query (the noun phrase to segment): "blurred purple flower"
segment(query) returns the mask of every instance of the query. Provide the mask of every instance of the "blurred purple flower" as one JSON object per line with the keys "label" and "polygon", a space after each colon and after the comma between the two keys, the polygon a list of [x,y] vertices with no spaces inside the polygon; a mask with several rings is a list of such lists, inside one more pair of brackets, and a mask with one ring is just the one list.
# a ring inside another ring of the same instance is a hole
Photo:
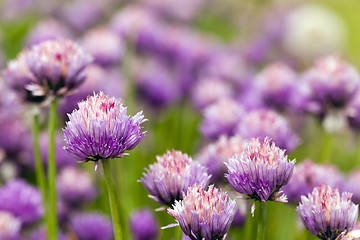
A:
{"label": "blurred purple flower", "polygon": [[181,95],[181,80],[179,74],[173,70],[165,63],[155,59],[156,58],[147,58],[135,63],[135,69],[134,76],[138,93],[138,95],[148,103],[149,103],[153,106],[158,107],[166,106],[180,99]]}
{"label": "blurred purple flower", "polygon": [[228,180],[231,186],[239,193],[247,195],[248,198],[265,202],[266,200],[286,202],[286,196],[282,194],[281,187],[288,183],[292,175],[295,163],[295,160],[288,161],[285,151],[279,148],[268,138],[261,142],[258,138],[252,138],[243,152],[232,157],[226,164],[228,172],[225,176]]}
{"label": "blurred purple flower", "polygon": [[209,240],[216,239],[221,239],[227,232],[235,215],[236,205],[235,201],[228,198],[227,193],[220,190],[211,185],[207,191],[204,190],[202,186],[196,185],[188,188],[186,195],[183,192],[183,200],[175,201],[175,203],[172,207],[168,209],[168,213],[177,220],[177,221],[185,235],[190,236],[191,234],[193,238]]}
{"label": "blurred purple flower", "polygon": [[230,83],[220,79],[212,77],[204,77],[206,78],[201,78],[197,81],[193,87],[192,92],[192,100],[195,107],[199,109],[202,109],[216,102],[222,98],[230,98],[234,96],[235,91]]}
{"label": "blurred purple flower", "polygon": [[28,35],[26,40],[27,46],[30,46],[35,45],[47,40],[55,40],[59,38],[66,38],[70,39],[73,35],[66,25],[64,25],[60,22],[54,19],[50,18],[49,19],[43,20],[39,22],[33,27]]}
{"label": "blurred purple flower", "polygon": [[301,195],[306,195],[312,191],[314,187],[320,186],[321,184],[325,184],[329,185],[334,188],[343,188],[345,180],[343,174],[334,166],[327,164],[320,165],[315,163],[308,159],[307,159],[302,162],[296,165],[294,169],[293,175],[288,184],[283,187],[284,194],[288,197],[289,202],[295,203],[297,204],[301,199]]}
{"label": "blurred purple flower", "polygon": [[153,240],[157,239],[159,234],[158,229],[159,227],[157,221],[154,216],[154,215],[151,210],[145,209],[141,209],[143,210],[138,210],[132,213],[130,221],[130,225],[134,239],[135,240]]}
{"label": "blurred purple flower", "polygon": [[360,188],[359,184],[360,178],[360,169],[358,168],[354,169],[353,169],[348,178],[344,186],[344,190],[353,193],[352,200],[354,203],[359,204],[360,204]]}
{"label": "blurred purple flower", "polygon": [[0,239],[3,240],[20,240],[20,232],[22,223],[20,219],[16,217],[10,212],[4,211],[0,211]]}
{"label": "blurred purple flower", "polygon": [[65,148],[75,159],[81,162],[95,161],[95,168],[97,165],[97,161],[102,159],[123,157],[128,154],[124,152],[130,150],[137,146],[145,134],[145,132],[141,132],[142,128],[140,125],[146,121],[141,111],[133,116],[127,116],[127,109],[121,104],[120,100],[113,97],[111,98],[101,92],[93,96],[89,96],[86,101],[79,102],[79,109],[75,109],[69,116],[70,121],[66,122],[66,126],[63,130],[67,145]]}
{"label": "blurred purple flower", "polygon": [[9,211],[15,216],[19,218],[23,224],[28,225],[33,223],[42,217],[44,213],[44,210],[42,204],[41,195],[38,189],[30,185],[22,180],[12,180],[12,181],[4,185],[0,189],[0,210],[5,211]]}
{"label": "blurred purple flower", "polygon": [[192,186],[196,184],[206,187],[209,183],[210,177],[207,173],[205,167],[196,162],[193,162],[191,157],[179,151],[172,150],[161,156],[157,156],[157,162],[149,166],[149,169],[146,169],[146,173],[143,173],[143,177],[139,181],[145,186],[146,190],[150,193],[149,197],[160,203],[170,206],[175,202],[173,201],[182,199],[182,193],[186,191],[188,187]]}
{"label": "blurred purple flower", "polygon": [[80,213],[76,214],[72,217],[70,221],[70,225],[76,236],[78,240],[111,240],[113,236],[113,230],[112,226],[111,221],[108,217],[104,215],[99,213],[94,212],[92,213]]}
{"label": "blurred purple flower", "polygon": [[94,200],[96,192],[95,186],[91,178],[88,173],[79,169],[75,167],[66,167],[62,169],[57,177],[57,188],[59,196],[64,202],[71,206],[81,205],[87,202]]}
{"label": "blurred purple flower", "polygon": [[249,139],[253,137],[257,137],[262,140],[266,138],[266,137],[270,137],[272,140],[279,148],[284,149],[288,152],[292,151],[297,147],[299,143],[299,139],[297,135],[291,130],[287,119],[272,110],[261,109],[259,110],[252,111],[245,115],[242,120],[238,126],[237,133],[245,139]]}
{"label": "blurred purple flower", "polygon": [[115,33],[104,27],[99,27],[89,31],[83,36],[82,45],[84,49],[94,57],[94,61],[95,63],[105,67],[115,65],[121,61],[124,55],[124,48],[123,44],[122,39],[118,37]]}
{"label": "blurred purple flower", "polygon": [[23,99],[34,102],[43,101],[48,95],[62,96],[66,95],[80,85],[85,79],[84,69],[92,60],[91,56],[85,53],[80,47],[70,40],[59,39],[45,41],[37,45],[32,46],[29,50],[25,50],[19,54],[17,59],[9,62],[8,67],[5,72],[5,77],[12,88],[18,92]]}
{"label": "blurred purple flower", "polygon": [[237,126],[244,116],[244,111],[241,105],[238,104],[235,100],[228,98],[224,98],[211,105],[205,108],[203,112],[204,119],[200,126],[200,130],[203,135],[208,139],[214,140],[218,138],[222,135],[227,135],[229,136],[234,135]]}
{"label": "blurred purple flower", "polygon": [[336,188],[332,189],[329,185],[322,185],[318,187],[315,187],[313,191],[306,196],[302,196],[299,204],[297,210],[302,221],[307,229],[314,235],[324,240],[335,240],[342,232],[351,230],[355,226],[358,215],[358,206],[351,202],[352,193],[344,192],[340,195],[339,190]]}
{"label": "blurred purple flower", "polygon": [[196,157],[196,158],[203,166],[207,167],[208,171],[207,171],[211,176],[211,181],[216,183],[225,180],[224,175],[227,170],[225,163],[230,158],[235,154],[240,154],[244,149],[247,141],[239,136],[228,137],[223,135],[214,143],[210,144],[203,148],[200,152]]}
{"label": "blurred purple flower", "polygon": [[294,95],[295,85],[297,81],[297,76],[294,70],[282,63],[275,63],[270,65],[269,65],[261,72],[257,75],[255,80],[257,87],[261,90],[262,97],[264,104],[270,107],[273,107],[280,110],[290,108],[292,107],[292,96]]}
{"label": "blurred purple flower", "polygon": [[300,85],[302,93],[307,101],[305,106],[305,110],[317,114],[322,115],[333,108],[337,109],[341,109],[345,107],[353,97],[360,85],[360,77],[358,72],[355,67],[340,59],[334,56],[327,56],[316,61],[314,66],[303,75],[302,80],[302,84]]}

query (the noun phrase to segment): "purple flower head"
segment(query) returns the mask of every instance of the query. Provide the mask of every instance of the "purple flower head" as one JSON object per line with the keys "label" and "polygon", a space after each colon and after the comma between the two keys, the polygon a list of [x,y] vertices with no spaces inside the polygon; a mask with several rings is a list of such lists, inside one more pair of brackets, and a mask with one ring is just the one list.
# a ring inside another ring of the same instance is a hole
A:
{"label": "purple flower head", "polygon": [[288,197],[289,202],[298,204],[301,199],[301,195],[306,195],[312,191],[314,187],[319,186],[322,184],[327,184],[334,188],[341,188],[344,184],[344,177],[342,173],[334,166],[327,164],[319,165],[321,164],[316,164],[308,159],[296,165],[295,166],[293,175],[288,184],[283,187],[284,194]]}
{"label": "purple flower head", "polygon": [[239,122],[243,117],[244,113],[242,106],[238,104],[235,100],[228,98],[224,98],[211,105],[205,108],[203,112],[204,118],[200,128],[201,133],[208,139],[214,140],[218,138],[219,136],[223,135],[227,135],[229,136],[234,135],[237,126]]}
{"label": "purple flower head", "polygon": [[224,179],[224,175],[227,170],[226,165],[225,167],[225,162],[235,154],[240,154],[244,149],[247,141],[239,136],[228,137],[223,135],[214,143],[208,145],[198,154],[196,158],[203,166],[207,167],[208,171],[207,171],[211,176],[211,182],[220,182]]}
{"label": "purple flower head", "polygon": [[32,224],[43,216],[44,210],[42,204],[41,195],[38,189],[28,184],[22,180],[12,180],[12,181],[2,186],[0,190],[0,211],[8,211],[21,220],[22,223],[26,225]]}
{"label": "purple flower head", "polygon": [[110,28],[117,34],[121,37],[135,44],[140,45],[141,48],[145,46],[146,48],[150,47],[151,48],[155,47],[156,50],[161,37],[163,37],[162,33],[163,25],[157,17],[144,7],[137,5],[132,5],[124,8],[120,11],[114,15],[110,23]]}
{"label": "purple flower head", "polygon": [[125,151],[135,148],[146,133],[141,131],[143,127],[139,126],[146,120],[141,111],[133,116],[127,116],[127,108],[122,105],[120,100],[106,95],[101,92],[88,97],[85,101],[79,102],[79,109],[75,109],[69,116],[70,121],[66,122],[66,126],[63,130],[67,146],[64,148],[77,160],[81,162],[95,161],[95,168],[97,165],[97,161],[102,159],[122,157],[126,155]]}
{"label": "purple flower head", "polygon": [[220,79],[211,77],[205,77],[207,78],[202,78],[198,80],[195,84],[194,88],[192,90],[192,99],[194,104],[197,109],[202,109],[213,103],[217,102],[220,98],[231,98],[234,94],[234,89],[230,83]]}
{"label": "purple flower head", "polygon": [[282,63],[275,63],[268,66],[261,72],[257,76],[255,80],[258,88],[259,88],[262,94],[262,98],[265,105],[278,109],[291,108],[291,98],[293,94],[295,85],[297,81],[297,77],[295,72],[290,68],[286,65]]}
{"label": "purple flower head", "polygon": [[207,192],[202,186],[196,185],[193,186],[188,188],[186,195],[183,192],[183,200],[177,201],[176,200],[172,208],[167,209],[169,214],[176,219],[185,235],[198,239],[203,239],[207,240],[220,239],[227,233],[235,214],[236,208],[236,203],[228,197],[227,193],[214,187],[214,185],[209,186]]}
{"label": "purple flower head", "polygon": [[30,32],[27,37],[27,46],[32,46],[40,43],[47,40],[55,40],[59,38],[72,38],[73,35],[67,27],[68,26],[64,25],[60,22],[54,19],[47,19],[39,22],[35,26]]}
{"label": "purple flower head", "polygon": [[17,59],[10,62],[4,76],[8,81],[10,86],[18,92],[22,98],[28,101],[36,102],[43,101],[48,95],[62,96],[67,95],[84,81],[86,76],[84,70],[88,64],[92,61],[92,57],[84,52],[80,47],[70,40],[60,39],[45,41],[31,47],[31,48],[20,53]]}
{"label": "purple flower head", "polygon": [[77,106],[77,103],[81,101],[86,100],[87,96],[93,94],[93,92],[98,92],[103,91],[106,95],[115,96],[123,96],[124,94],[123,90],[125,89],[123,78],[121,73],[118,69],[114,68],[106,69],[98,65],[92,64],[85,69],[86,75],[86,79],[84,83],[79,87],[75,93],[71,95],[64,98],[64,102],[59,106],[58,110],[67,118],[67,114],[72,112]]}
{"label": "purple flower head", "polygon": [[337,188],[332,189],[329,185],[323,185],[314,188],[313,191],[306,196],[301,196],[301,201],[297,207],[297,211],[304,225],[311,233],[324,240],[335,240],[342,232],[351,230],[355,226],[358,215],[358,206],[351,202],[351,198],[352,194],[347,192],[340,194]]}
{"label": "purple flower head", "polygon": [[134,240],[153,240],[157,239],[159,234],[158,229],[158,224],[151,210],[146,209],[142,209],[132,213],[130,221],[130,224]]}
{"label": "purple flower head", "polygon": [[355,67],[334,56],[330,56],[317,60],[314,66],[303,75],[301,89],[303,94],[307,100],[307,104],[305,106],[305,110],[319,114],[323,114],[331,108],[344,108],[349,102],[355,94],[360,84],[360,79],[359,74]]}
{"label": "purple flower head", "polygon": [[134,75],[137,87],[138,95],[153,106],[158,107],[169,105],[174,102],[178,100],[181,96],[181,84],[179,76],[176,72],[169,68],[167,64],[153,58],[147,58],[135,63],[137,66]]}
{"label": "purple flower head", "polygon": [[11,213],[6,211],[0,211],[0,239],[5,240],[18,240],[20,235],[21,225],[22,224],[20,219],[16,217]]}
{"label": "purple flower head", "polygon": [[210,58],[207,62],[205,66],[204,73],[207,76],[215,77],[226,81],[233,84],[234,86],[241,87],[244,83],[250,76],[251,71],[247,70],[249,69],[241,55],[234,53],[237,51],[231,51],[225,50],[227,51],[221,51],[217,52],[212,56]]}
{"label": "purple flower head", "polygon": [[114,65],[118,63],[122,58],[124,54],[124,48],[122,40],[115,33],[104,27],[93,29],[86,33],[83,38],[82,45],[84,49],[94,57],[94,62],[100,65],[105,67]]}
{"label": "purple flower head", "polygon": [[192,161],[192,158],[187,155],[179,151],[172,150],[161,156],[157,156],[157,162],[149,166],[140,181],[145,187],[150,194],[149,197],[163,204],[170,206],[175,202],[173,201],[182,199],[182,193],[186,191],[188,187],[192,186],[195,184],[205,187],[209,184],[210,177],[205,170],[207,169],[198,163]]}
{"label": "purple flower head", "polygon": [[267,137],[270,137],[272,140],[279,148],[284,149],[288,152],[290,152],[296,148],[299,143],[299,139],[297,135],[290,129],[287,119],[272,110],[262,109],[252,111],[244,116],[242,122],[238,126],[237,133],[244,138],[249,139],[253,137],[257,137],[263,140]]}
{"label": "purple flower head", "polygon": [[111,240],[113,236],[113,230],[111,222],[108,217],[98,213],[94,212],[95,213],[82,213],[76,214],[72,217],[70,221],[70,225],[78,240]]}
{"label": "purple flower head", "polygon": [[91,178],[88,173],[79,169],[75,167],[66,167],[62,169],[57,178],[57,188],[60,198],[68,204],[72,206],[76,206],[85,202],[88,202],[94,199],[96,193],[96,189]]}
{"label": "purple flower head", "polygon": [[248,198],[265,202],[266,201],[279,201],[286,202],[286,196],[281,194],[280,188],[288,183],[292,175],[295,163],[295,160],[288,161],[285,151],[280,149],[268,138],[261,142],[258,138],[252,138],[242,153],[230,158],[226,165],[228,168],[228,172],[225,176],[228,180],[231,186],[238,192],[248,196]]}

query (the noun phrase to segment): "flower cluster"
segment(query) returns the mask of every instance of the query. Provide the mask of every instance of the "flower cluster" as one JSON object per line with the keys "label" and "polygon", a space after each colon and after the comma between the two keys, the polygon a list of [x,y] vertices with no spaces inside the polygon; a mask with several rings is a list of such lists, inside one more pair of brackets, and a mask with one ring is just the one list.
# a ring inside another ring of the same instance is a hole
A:
{"label": "flower cluster", "polygon": [[86,100],[79,103],[79,109],[74,111],[69,115],[69,119],[64,130],[65,140],[67,144],[65,148],[76,160],[84,162],[93,161],[97,164],[97,160],[109,158],[118,158],[126,155],[125,151],[133,149],[141,140],[146,132],[141,132],[142,128],[140,125],[146,120],[141,111],[132,117],[126,115],[128,110],[122,105],[120,101],[113,97],[109,97],[101,92],[93,96],[89,96]]}
{"label": "flower cluster", "polygon": [[351,202],[351,198],[352,194],[347,192],[340,194],[337,188],[332,189],[329,185],[321,185],[320,187],[316,187],[308,196],[302,196],[301,201],[297,209],[298,212],[306,228],[313,234],[324,240],[335,240],[342,232],[351,230],[355,226],[358,215],[358,206]]}
{"label": "flower cluster", "polygon": [[286,196],[281,194],[280,188],[288,183],[292,175],[295,163],[295,160],[289,161],[283,150],[279,148],[267,138],[262,142],[258,139],[252,138],[243,152],[232,157],[226,164],[228,168],[228,173],[225,175],[232,187],[237,191],[248,196],[249,198],[265,202],[269,200],[276,201],[286,201]]}
{"label": "flower cluster", "polygon": [[175,202],[173,201],[182,199],[184,192],[191,186],[197,184],[200,186],[205,187],[209,184],[210,177],[207,173],[206,168],[199,164],[200,163],[193,162],[191,157],[178,151],[172,150],[161,156],[157,156],[157,162],[149,166],[149,168],[140,180],[150,194],[150,197],[162,204],[165,204],[169,206]]}
{"label": "flower cluster", "polygon": [[201,186],[195,185],[188,188],[186,196],[184,192],[183,200],[179,201],[175,201],[175,203],[171,209],[168,209],[168,213],[177,220],[185,235],[196,237],[196,239],[203,239],[207,240],[220,239],[226,234],[234,217],[236,209],[236,205],[235,201],[228,198],[227,193],[220,190],[211,185],[207,191]]}

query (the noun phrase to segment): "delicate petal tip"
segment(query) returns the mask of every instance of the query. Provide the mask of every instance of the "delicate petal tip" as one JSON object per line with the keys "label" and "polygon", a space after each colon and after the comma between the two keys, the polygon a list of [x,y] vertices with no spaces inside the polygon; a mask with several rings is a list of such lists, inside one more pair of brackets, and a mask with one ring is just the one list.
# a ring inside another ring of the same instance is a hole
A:
{"label": "delicate petal tip", "polygon": [[179,226],[179,223],[173,223],[171,224],[170,224],[166,226],[161,227],[162,230],[170,228],[177,227]]}
{"label": "delicate petal tip", "polygon": [[251,214],[253,218],[254,216],[256,205],[256,203],[255,200],[251,207]]}

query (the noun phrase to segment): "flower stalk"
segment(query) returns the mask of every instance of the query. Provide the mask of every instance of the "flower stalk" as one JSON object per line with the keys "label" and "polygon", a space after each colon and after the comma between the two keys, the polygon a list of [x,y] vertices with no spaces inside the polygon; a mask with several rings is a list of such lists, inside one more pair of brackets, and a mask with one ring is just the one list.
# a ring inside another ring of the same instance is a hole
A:
{"label": "flower stalk", "polygon": [[111,167],[110,160],[108,159],[103,159],[101,160],[102,164],[105,178],[109,197],[109,201],[110,205],[112,219],[114,231],[115,240],[122,240],[122,233],[120,221],[120,218],[118,210],[119,209],[114,185],[112,177]]}
{"label": "flower stalk", "polygon": [[265,238],[265,228],[266,224],[267,206],[267,202],[259,201],[259,213],[258,220],[257,235],[256,240],[264,240]]}
{"label": "flower stalk", "polygon": [[57,239],[57,232],[58,224],[57,220],[56,189],[56,167],[55,144],[55,140],[56,120],[56,116],[57,100],[58,99],[54,98],[51,103],[50,111],[49,126],[49,145],[48,168],[49,193],[48,217],[48,221],[49,225],[48,234],[49,239]]}

